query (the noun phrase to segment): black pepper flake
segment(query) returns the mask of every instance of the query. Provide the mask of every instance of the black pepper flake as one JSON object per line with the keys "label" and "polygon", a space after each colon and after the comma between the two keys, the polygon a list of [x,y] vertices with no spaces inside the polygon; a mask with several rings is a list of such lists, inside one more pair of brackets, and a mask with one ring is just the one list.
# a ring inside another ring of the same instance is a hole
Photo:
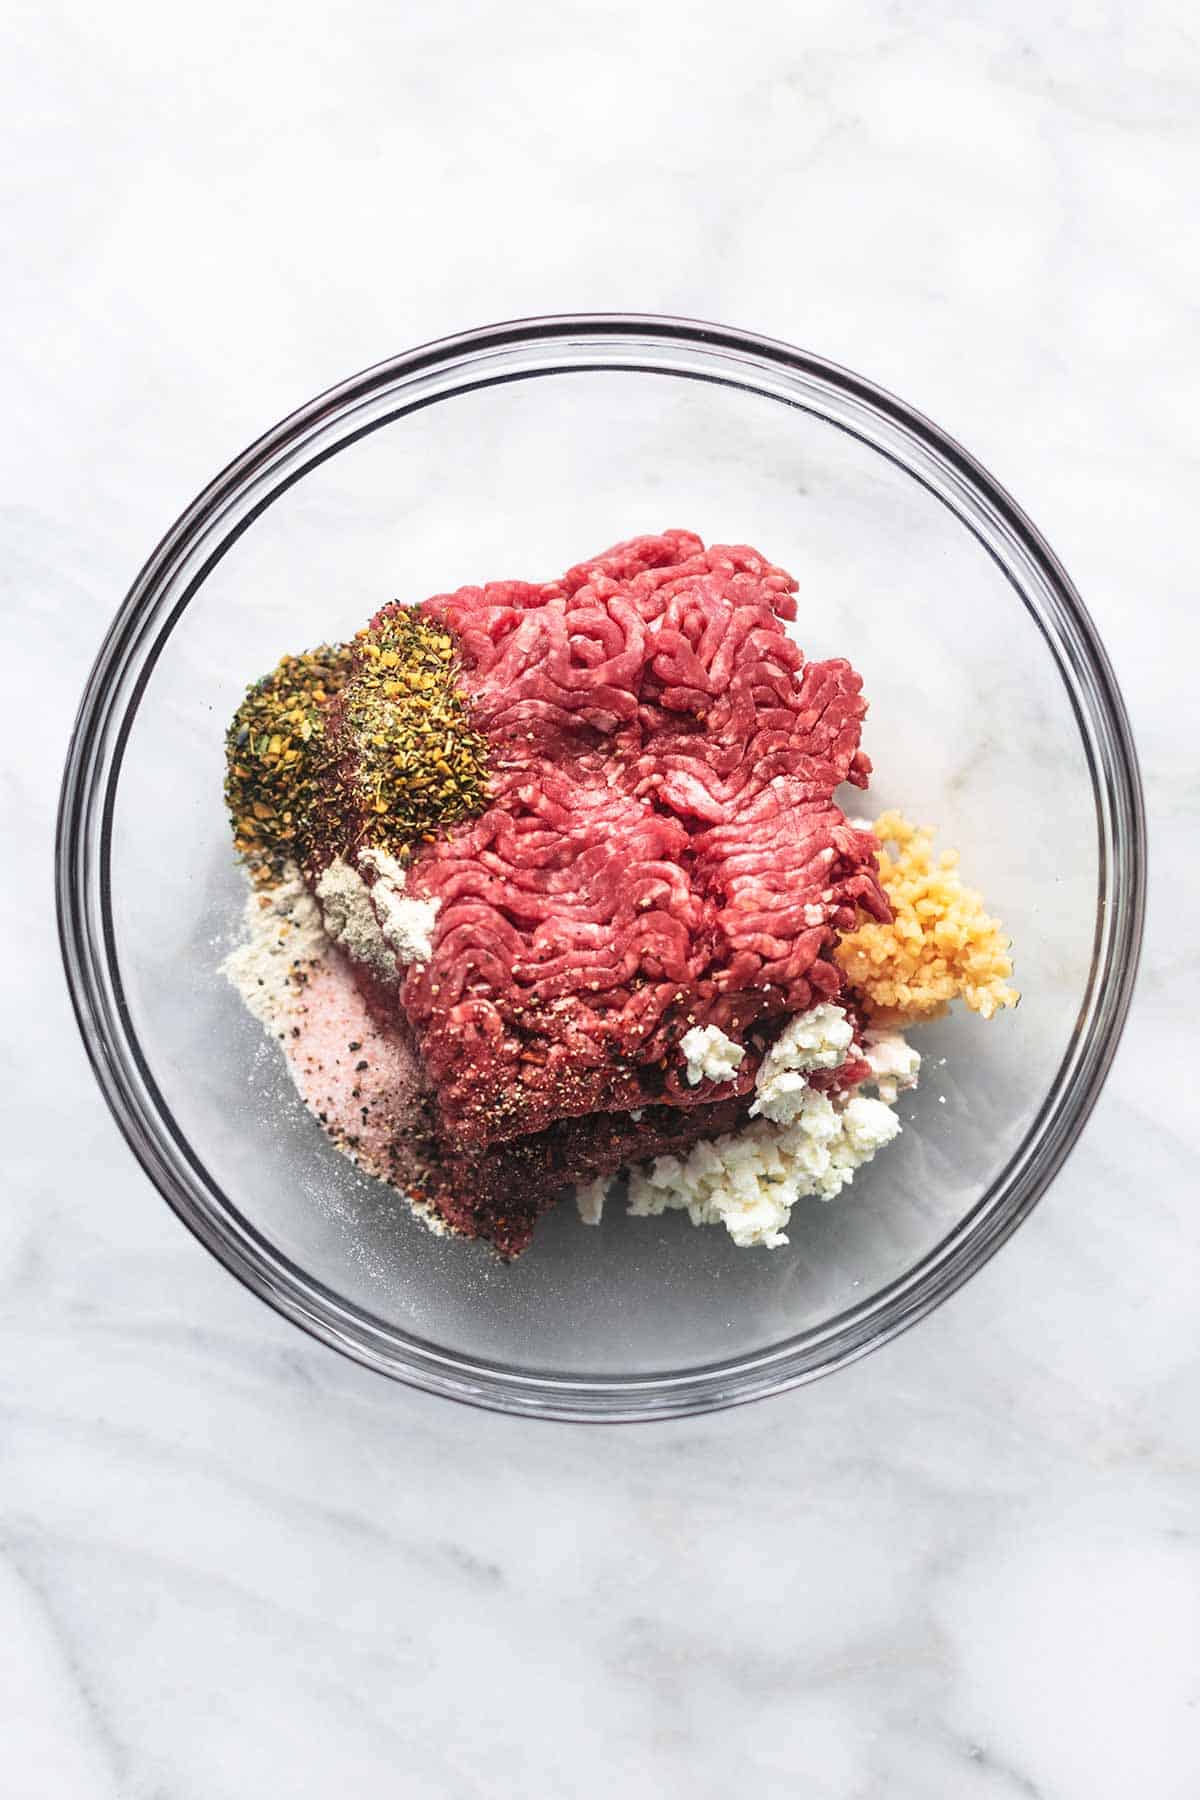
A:
{"label": "black pepper flake", "polygon": [[369,1065],[368,1061],[364,1059],[359,1061],[355,1066],[357,1073],[368,1069]]}
{"label": "black pepper flake", "polygon": [[360,1041],[353,1040],[348,1043],[348,1049],[352,1052],[358,1052],[362,1046]]}

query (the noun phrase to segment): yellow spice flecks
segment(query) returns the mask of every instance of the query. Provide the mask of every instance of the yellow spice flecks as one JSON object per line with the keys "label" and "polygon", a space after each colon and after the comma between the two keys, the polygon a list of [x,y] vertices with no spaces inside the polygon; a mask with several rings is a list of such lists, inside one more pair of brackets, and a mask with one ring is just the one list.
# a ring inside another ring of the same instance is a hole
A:
{"label": "yellow spice flecks", "polygon": [[441,830],[482,811],[487,803],[487,745],[471,724],[467,699],[458,687],[455,648],[450,634],[420,608],[392,603],[348,645],[324,646],[298,657],[285,656],[273,671],[250,687],[228,730],[226,792],[237,849],[258,885],[275,885],[288,861],[307,869],[352,850],[366,827],[372,843],[406,860],[414,844],[430,840]]}
{"label": "yellow spice flecks", "polygon": [[227,731],[225,795],[233,826],[236,851],[247,861],[256,885],[275,885],[288,861],[304,862],[308,851],[311,814],[324,760],[324,735],[328,704],[340,691],[351,673],[351,655],[346,645],[325,645],[299,656],[285,655],[270,673],[250,686]]}
{"label": "yellow spice flecks", "polygon": [[483,811],[487,804],[488,759],[486,739],[472,726],[467,695],[458,687],[458,666],[452,637],[422,609],[392,604],[354,640],[355,669],[343,693],[343,743],[351,752],[349,774],[320,798],[327,812],[334,809],[326,830],[334,838],[340,815],[360,817],[369,825],[372,844],[405,858],[411,846]]}
{"label": "yellow spice flecks", "polygon": [[894,917],[889,925],[870,920],[842,938],[835,953],[849,984],[862,995],[867,1010],[877,1022],[898,1025],[922,1023],[941,1015],[955,997],[986,1018],[1017,1003],[1020,994],[1011,985],[1010,942],[998,920],[987,915],[982,896],[961,882],[957,851],[934,852],[932,831],[912,825],[894,810],[881,815],[871,827],[880,841],[879,874]]}

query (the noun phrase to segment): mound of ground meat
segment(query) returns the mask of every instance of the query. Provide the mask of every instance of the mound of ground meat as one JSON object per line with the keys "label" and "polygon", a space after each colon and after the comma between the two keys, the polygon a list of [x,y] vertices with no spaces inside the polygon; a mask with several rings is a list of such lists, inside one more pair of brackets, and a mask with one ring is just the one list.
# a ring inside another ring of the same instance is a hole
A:
{"label": "mound of ground meat", "polygon": [[421,1192],[451,1225],[468,1237],[484,1237],[506,1256],[518,1255],[530,1242],[537,1219],[555,1203],[564,1188],[661,1155],[684,1154],[697,1142],[737,1129],[749,1118],[749,1100],[730,1099],[683,1109],[667,1106],[648,1107],[635,1118],[630,1113],[599,1113],[562,1121],[542,1132],[497,1143],[484,1150],[452,1152],[440,1148],[426,1161]]}
{"label": "mound of ground meat", "polygon": [[[483,1150],[546,1133],[524,1159],[565,1179],[596,1173],[618,1139],[628,1161],[633,1134],[605,1124],[563,1137],[563,1121],[653,1107],[658,1138],[664,1111],[733,1102],[751,1090],[761,1054],[786,1017],[838,995],[843,981],[831,951],[860,912],[886,920],[873,834],[853,828],[832,798],[840,781],[865,787],[870,765],[858,745],[865,708],[860,678],[844,659],[809,663],[783,626],[795,616],[795,580],[748,546],[705,546],[693,533],[673,531],[621,544],[549,583],[500,582],[434,597],[423,606],[454,637],[472,721],[489,746],[489,805],[480,815],[421,848],[409,868],[409,893],[439,902],[430,962],[404,976],[399,995],[432,1091],[439,1139],[450,1164],[521,1171],[520,1156],[482,1161]],[[735,1081],[688,1083],[678,1041],[692,1026],[712,1024],[748,1048]]]}

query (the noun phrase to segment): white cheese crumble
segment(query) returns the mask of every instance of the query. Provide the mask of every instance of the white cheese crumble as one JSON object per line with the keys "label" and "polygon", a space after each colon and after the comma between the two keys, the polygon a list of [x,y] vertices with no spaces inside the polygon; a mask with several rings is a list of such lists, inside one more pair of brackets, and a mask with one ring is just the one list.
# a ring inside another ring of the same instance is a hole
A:
{"label": "white cheese crumble", "polygon": [[704,1079],[722,1083],[734,1078],[746,1052],[717,1027],[710,1025],[703,1027],[695,1026],[680,1039],[680,1047],[687,1060],[687,1078],[690,1085],[694,1086]]}
{"label": "white cheese crumble", "polygon": [[900,1091],[916,1086],[921,1064],[921,1057],[900,1032],[870,1029],[865,1033],[863,1054],[872,1071],[871,1085],[875,1086],[882,1101],[894,1105]]}
{"label": "white cheese crumble", "polygon": [[751,1117],[760,1115],[779,1124],[788,1124],[799,1113],[809,1089],[807,1074],[818,1069],[835,1069],[844,1062],[853,1039],[853,1026],[842,1008],[826,1002],[790,1020],[765,1056],[755,1079],[756,1097],[750,1109]]}
{"label": "white cheese crumble", "polygon": [[[655,1216],[667,1210],[686,1210],[694,1225],[724,1224],[738,1247],[784,1245],[792,1207],[804,1196],[830,1201],[853,1179],[854,1172],[901,1131],[892,1108],[901,1089],[916,1085],[921,1058],[898,1031],[869,1031],[863,1050],[879,1099],[857,1092],[832,1098],[811,1088],[808,1077],[814,1070],[839,1068],[853,1044],[853,1025],[842,1008],[825,1002],[788,1022],[760,1064],[751,1112],[756,1118],[739,1132],[695,1145],[685,1157],[664,1156],[630,1173],[628,1211],[635,1216]],[[719,1031],[695,1028],[681,1041],[689,1060],[688,1080],[731,1078],[744,1053]],[[580,1217],[586,1223],[599,1224],[611,1177],[602,1177],[575,1190]],[[724,1047],[737,1054],[733,1064]]]}
{"label": "white cheese crumble", "polygon": [[405,893],[407,877],[401,865],[387,851],[368,846],[359,852],[359,866],[377,877],[368,892],[384,939],[400,964],[427,964],[432,954],[432,938],[439,901],[408,897]]}
{"label": "white cheese crumble", "polygon": [[604,1204],[612,1177],[599,1177],[587,1184],[581,1184],[576,1187],[576,1204],[581,1222],[590,1225],[598,1225],[601,1221]]}
{"label": "white cheese crumble", "polygon": [[788,1125],[759,1121],[738,1133],[696,1145],[685,1158],[659,1157],[646,1169],[635,1169],[630,1176],[629,1211],[634,1216],[653,1216],[670,1209],[686,1210],[694,1226],[723,1223],[738,1247],[786,1245],[786,1229],[794,1203],[807,1195],[830,1201],[852,1180],[855,1172],[900,1131],[899,1120],[884,1102],[856,1095],[839,1108],[825,1095],[808,1088]]}

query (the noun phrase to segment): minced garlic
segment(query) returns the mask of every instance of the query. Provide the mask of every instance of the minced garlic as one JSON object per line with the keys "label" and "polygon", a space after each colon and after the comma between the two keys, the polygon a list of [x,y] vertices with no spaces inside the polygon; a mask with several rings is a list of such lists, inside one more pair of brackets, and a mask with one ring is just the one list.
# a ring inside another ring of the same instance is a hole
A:
{"label": "minced garlic", "polygon": [[870,919],[840,940],[835,954],[850,987],[857,991],[874,1021],[907,1025],[930,1020],[945,1012],[953,999],[961,997],[969,1008],[985,1018],[1018,1002],[1019,993],[1011,984],[1010,942],[999,921],[987,914],[982,896],[961,882],[957,851],[934,852],[932,831],[910,824],[900,813],[883,813],[870,827],[881,842],[878,871],[894,917],[888,925]]}

